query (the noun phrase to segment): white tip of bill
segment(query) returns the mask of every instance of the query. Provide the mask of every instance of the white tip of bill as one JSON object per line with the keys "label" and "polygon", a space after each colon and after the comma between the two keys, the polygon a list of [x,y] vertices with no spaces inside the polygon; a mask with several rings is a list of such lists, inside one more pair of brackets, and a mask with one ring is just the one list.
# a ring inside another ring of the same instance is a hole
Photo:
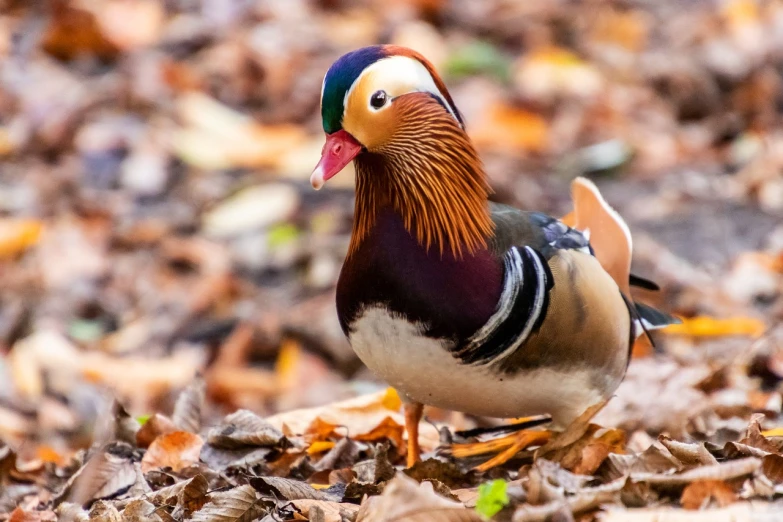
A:
{"label": "white tip of bill", "polygon": [[322,166],[319,164],[315,169],[311,175],[310,180],[311,186],[316,190],[320,190],[325,183],[324,176],[324,172]]}

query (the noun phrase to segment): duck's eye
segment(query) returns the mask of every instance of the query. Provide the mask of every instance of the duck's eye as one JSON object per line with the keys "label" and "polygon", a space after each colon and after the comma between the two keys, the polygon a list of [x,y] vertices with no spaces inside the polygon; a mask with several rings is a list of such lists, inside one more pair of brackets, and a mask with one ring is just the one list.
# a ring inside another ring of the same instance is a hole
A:
{"label": "duck's eye", "polygon": [[372,95],[370,99],[370,104],[372,108],[378,109],[382,108],[386,103],[388,99],[386,92],[382,90],[378,90]]}

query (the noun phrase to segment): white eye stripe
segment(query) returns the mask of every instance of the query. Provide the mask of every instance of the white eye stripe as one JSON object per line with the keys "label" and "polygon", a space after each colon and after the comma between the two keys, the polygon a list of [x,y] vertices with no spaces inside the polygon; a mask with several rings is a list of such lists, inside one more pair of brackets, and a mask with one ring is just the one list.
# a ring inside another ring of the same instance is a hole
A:
{"label": "white eye stripe", "polygon": [[[368,80],[372,82],[371,94],[383,89],[387,94],[388,100],[381,109],[389,105],[396,96],[413,92],[427,92],[437,97],[455,119],[461,125],[460,120],[451,105],[438,88],[430,73],[424,65],[414,58],[399,55],[382,59],[369,66],[363,71],[346,92],[343,103],[346,109],[348,100],[357,86],[364,78],[369,76]],[[380,110],[371,106],[368,98],[368,106],[374,111]]]}

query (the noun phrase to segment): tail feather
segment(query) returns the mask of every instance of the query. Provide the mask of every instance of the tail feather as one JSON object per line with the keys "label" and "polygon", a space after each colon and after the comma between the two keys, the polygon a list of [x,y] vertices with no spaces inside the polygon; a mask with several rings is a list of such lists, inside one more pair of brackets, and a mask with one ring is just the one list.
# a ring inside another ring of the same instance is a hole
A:
{"label": "tail feather", "polygon": [[682,322],[680,319],[647,305],[637,302],[633,302],[638,315],[638,319],[645,330],[653,330],[662,328],[674,324],[678,324]]}
{"label": "tail feather", "polygon": [[604,269],[614,280],[625,295],[630,295],[630,273],[632,246],[632,240],[628,226],[616,211],[604,200],[597,187],[590,181],[585,178],[579,177],[574,179],[571,185],[574,204],[574,211],[565,218],[578,230],[590,233],[590,243],[599,262]]}

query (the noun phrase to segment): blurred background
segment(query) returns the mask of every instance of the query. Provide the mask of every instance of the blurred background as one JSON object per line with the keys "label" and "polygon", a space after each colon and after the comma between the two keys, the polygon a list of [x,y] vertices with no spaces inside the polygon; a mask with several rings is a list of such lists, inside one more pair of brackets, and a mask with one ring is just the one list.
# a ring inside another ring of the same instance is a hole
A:
{"label": "blurred background", "polygon": [[334,307],[334,287],[349,240],[354,176],[346,170],[316,194],[307,182],[323,143],[318,101],[323,73],[340,54],[375,42],[411,46],[433,62],[446,81],[485,162],[496,200],[561,216],[570,209],[568,182],[578,174],[591,177],[630,225],[635,241],[635,272],[660,283],[663,291],[641,297],[688,320],[672,333],[657,335],[658,354],[633,361],[626,383],[604,413],[603,422],[650,432],[705,429],[760,410],[780,414],[783,371],[783,334],[774,328],[783,315],[783,2],[744,0],[651,1],[373,0],[56,0],[39,2],[3,0],[0,9],[0,440],[42,443],[62,454],[91,442],[97,420],[115,395],[135,417],[171,409],[172,398],[200,371],[205,376],[210,407],[215,415],[243,407],[265,414],[327,403],[383,387],[360,364],[342,336]]}

